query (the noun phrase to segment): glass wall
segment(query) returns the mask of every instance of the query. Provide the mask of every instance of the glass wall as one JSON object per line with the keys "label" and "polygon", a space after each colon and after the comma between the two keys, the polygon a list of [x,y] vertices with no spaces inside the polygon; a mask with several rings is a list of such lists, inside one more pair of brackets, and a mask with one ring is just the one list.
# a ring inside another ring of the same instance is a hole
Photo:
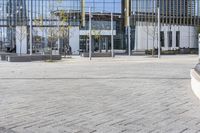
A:
{"label": "glass wall", "polygon": [[[18,14],[20,15],[19,11],[22,10],[23,16],[28,16],[26,17],[30,18],[30,14],[31,6],[32,4],[32,13],[33,19],[37,19],[41,17],[45,20],[47,21],[50,17],[52,12],[62,10],[67,11],[69,12],[73,10],[76,11],[80,11],[80,0],[0,0],[0,11],[1,19],[0,24],[2,24],[3,22],[3,18],[5,19],[9,19],[9,17],[13,17],[14,18],[12,19],[16,19],[20,17],[14,17],[15,16]],[[8,24],[5,22],[4,22],[4,25]],[[43,24],[47,24],[49,22],[47,22]]]}
{"label": "glass wall", "polygon": [[[32,5],[32,9],[33,19],[37,19],[42,17],[44,21],[44,25],[49,25],[49,21],[48,21],[50,18],[52,22],[52,20],[51,16],[53,12],[60,11],[62,11],[69,12],[73,19],[79,19],[77,15],[76,17],[73,11],[79,12],[80,10],[80,0],[29,0],[25,2],[28,7],[28,10],[30,11],[31,8],[31,3]],[[30,16],[30,12],[29,13],[29,17]]]}
{"label": "glass wall", "polygon": [[[48,34],[50,33],[48,33],[53,27],[55,31],[59,22],[59,19],[57,15],[56,17],[56,12],[60,12],[63,11],[64,13],[68,13],[68,22],[65,23],[65,25],[69,24],[74,25],[79,25],[80,2],[80,1],[81,0],[0,0],[0,49],[7,49],[7,51],[15,47],[16,39],[17,32],[16,31],[16,26],[21,26],[19,25],[27,26],[27,32],[25,33],[29,33],[30,18],[31,14],[32,14],[33,30],[33,47],[43,47],[48,45],[50,38]],[[29,40],[29,34],[27,34],[27,39]],[[28,40],[28,45],[30,42],[30,40],[29,42]],[[42,46],[37,46],[40,44]],[[31,6],[32,8],[32,12],[31,11]],[[56,43],[58,42],[53,41]],[[40,42],[37,41],[40,40]]]}
{"label": "glass wall", "polygon": [[87,12],[89,8],[92,8],[92,11],[95,12],[110,12],[117,13],[121,13],[121,0],[86,0],[86,4]]}
{"label": "glass wall", "polygon": [[[122,10],[122,1],[120,0],[85,0],[85,2],[86,8],[85,6],[86,14],[86,27],[82,28],[84,30],[88,30],[89,24],[89,20],[88,16],[89,8],[91,9],[92,15],[92,30],[99,30],[96,35],[92,37],[93,49],[94,52],[103,52],[103,51],[107,52],[110,50],[111,46],[111,36],[109,35],[99,35],[104,32],[101,31],[104,30],[110,30],[111,28],[111,13],[113,13],[114,17],[113,29],[115,29],[117,34],[114,38],[115,46],[114,44],[115,49],[123,49],[123,39],[122,20],[121,14]],[[89,51],[88,50],[88,37],[86,36],[81,36],[80,43],[81,45],[81,49],[85,52]]]}
{"label": "glass wall", "polygon": [[1,24],[0,31],[0,48],[2,51],[3,47],[3,43],[4,45],[8,45],[6,43],[6,39],[5,41],[6,37],[6,27],[3,26],[6,25],[6,20],[7,22],[6,15],[6,1],[4,0],[0,0],[0,26]]}
{"label": "glass wall", "polygon": [[[13,46],[15,43],[15,27],[21,24],[26,25],[29,34],[30,16],[32,15],[34,42],[36,45],[38,39],[42,41],[42,47],[46,47],[49,42],[49,35],[48,31],[53,28],[55,30],[60,23],[61,19],[58,15],[63,15],[65,16],[63,25],[68,26],[80,26],[81,16],[81,0],[0,0],[0,48],[2,48],[4,42],[4,46]],[[200,0],[130,0],[130,4],[131,34],[132,42],[134,42],[135,33],[134,28],[137,22],[143,21],[147,22],[156,23],[157,21],[157,7],[161,8],[160,9],[160,16],[162,24],[185,25],[199,25],[200,23],[199,14],[200,16]],[[90,7],[93,15],[92,22],[92,28],[95,30],[110,30],[110,12],[114,13],[114,28],[118,31],[114,41],[117,43],[115,46],[120,49],[124,49],[127,47],[123,45],[125,39],[124,38],[125,33],[123,28],[124,15],[123,17],[124,12],[123,5],[125,0],[85,0],[86,21],[86,25],[85,29],[88,30],[88,12]],[[55,45],[59,42],[54,41]],[[29,41],[29,35],[27,35],[28,39]],[[141,24],[147,24],[146,22]],[[32,14],[30,11],[32,10]]]}
{"label": "glass wall", "polygon": [[[73,26],[80,26],[81,8],[81,0],[0,0],[0,47],[1,48],[3,42],[5,47],[14,47],[16,40],[16,26],[20,26],[18,22],[23,22],[23,26],[27,26],[27,33],[29,33],[30,17],[32,13],[33,35],[33,46],[36,52],[37,49],[44,48],[48,46],[50,41],[53,39],[53,45],[56,46],[58,42],[49,35],[49,31],[58,30],[58,25]],[[93,14],[99,14],[101,17],[96,17],[92,19],[92,26],[94,30],[110,30],[110,14],[111,12],[120,14],[122,6],[121,5],[121,0],[85,0],[85,7],[86,15],[88,12],[90,7]],[[120,28],[121,23],[118,21],[114,23],[114,29],[118,29],[120,32]],[[66,16],[61,20],[64,20],[64,23],[60,23],[61,19],[60,15]],[[86,16],[86,28],[87,30],[88,20],[87,15]],[[28,44],[30,44],[29,34],[27,34]],[[68,41],[68,39],[63,39],[66,44]],[[107,14],[106,16],[102,18],[102,13],[103,14]],[[67,35],[68,31],[65,31]],[[108,41],[109,43],[109,38]]]}

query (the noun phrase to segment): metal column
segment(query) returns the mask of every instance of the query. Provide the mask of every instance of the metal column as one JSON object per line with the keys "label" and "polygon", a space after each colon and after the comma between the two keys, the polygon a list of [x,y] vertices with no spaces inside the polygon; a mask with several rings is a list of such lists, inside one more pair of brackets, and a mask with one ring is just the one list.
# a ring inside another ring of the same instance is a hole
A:
{"label": "metal column", "polygon": [[130,0],[124,0],[124,24],[126,31],[127,37],[126,38],[127,42],[126,40],[128,47],[128,54],[130,57],[131,53],[131,45],[130,30]]}
{"label": "metal column", "polygon": [[81,0],[81,26],[84,27],[85,27],[85,0]]}

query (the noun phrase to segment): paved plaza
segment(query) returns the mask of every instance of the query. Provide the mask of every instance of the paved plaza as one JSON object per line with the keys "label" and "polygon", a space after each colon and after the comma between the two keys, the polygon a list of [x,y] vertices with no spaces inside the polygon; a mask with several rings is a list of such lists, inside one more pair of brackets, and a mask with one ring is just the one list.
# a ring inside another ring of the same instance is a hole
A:
{"label": "paved plaza", "polygon": [[184,55],[180,56],[164,56],[159,60],[155,58],[147,57],[133,57],[121,56],[114,58],[97,58],[90,61],[86,58],[75,57],[52,63],[46,62],[18,63],[0,62],[0,133],[133,133],[137,132],[142,133],[163,133],[167,132],[174,133],[195,133],[200,132],[200,102],[191,91],[190,78],[190,69],[194,67],[198,59],[196,55]]}

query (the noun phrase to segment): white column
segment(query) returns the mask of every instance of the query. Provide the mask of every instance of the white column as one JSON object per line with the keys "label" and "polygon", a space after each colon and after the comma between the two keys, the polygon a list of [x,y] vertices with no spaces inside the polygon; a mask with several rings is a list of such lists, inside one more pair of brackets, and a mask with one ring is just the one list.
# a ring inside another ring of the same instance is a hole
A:
{"label": "white column", "polygon": [[138,33],[139,27],[138,22],[136,22],[135,31],[135,40],[134,51],[136,51],[138,47],[136,46],[139,44],[138,41],[139,43],[138,38]]}
{"label": "white column", "polygon": [[74,26],[70,28],[69,31],[69,44],[71,48],[72,55],[79,55],[80,45],[80,41],[78,40],[80,40],[79,36],[80,38],[79,33],[80,35],[79,31],[79,27],[78,26]]}
{"label": "white column", "polygon": [[198,43],[199,55],[199,60],[200,58],[200,33],[199,35],[199,39]]}
{"label": "white column", "polygon": [[22,54],[27,54],[27,48],[28,50],[27,45],[27,35],[28,31],[27,33],[27,27],[25,26],[16,26],[16,39],[17,37],[16,42],[16,53],[21,55]]}

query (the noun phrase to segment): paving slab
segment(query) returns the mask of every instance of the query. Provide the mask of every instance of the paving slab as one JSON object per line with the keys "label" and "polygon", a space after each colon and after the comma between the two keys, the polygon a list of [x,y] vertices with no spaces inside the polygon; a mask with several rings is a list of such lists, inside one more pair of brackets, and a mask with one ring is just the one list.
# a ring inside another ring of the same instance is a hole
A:
{"label": "paving slab", "polygon": [[57,62],[38,62],[20,63],[0,62],[0,127],[0,131],[19,133],[75,133],[79,132],[84,133],[132,133],[137,132],[141,133],[152,132],[170,132],[174,133],[189,132],[200,132],[200,102],[192,92],[190,82],[190,70],[197,64],[198,58],[196,55],[186,55],[182,56],[162,56],[161,60],[145,56],[139,57],[116,56],[115,58],[93,58],[91,62],[88,58],[74,57]]}

